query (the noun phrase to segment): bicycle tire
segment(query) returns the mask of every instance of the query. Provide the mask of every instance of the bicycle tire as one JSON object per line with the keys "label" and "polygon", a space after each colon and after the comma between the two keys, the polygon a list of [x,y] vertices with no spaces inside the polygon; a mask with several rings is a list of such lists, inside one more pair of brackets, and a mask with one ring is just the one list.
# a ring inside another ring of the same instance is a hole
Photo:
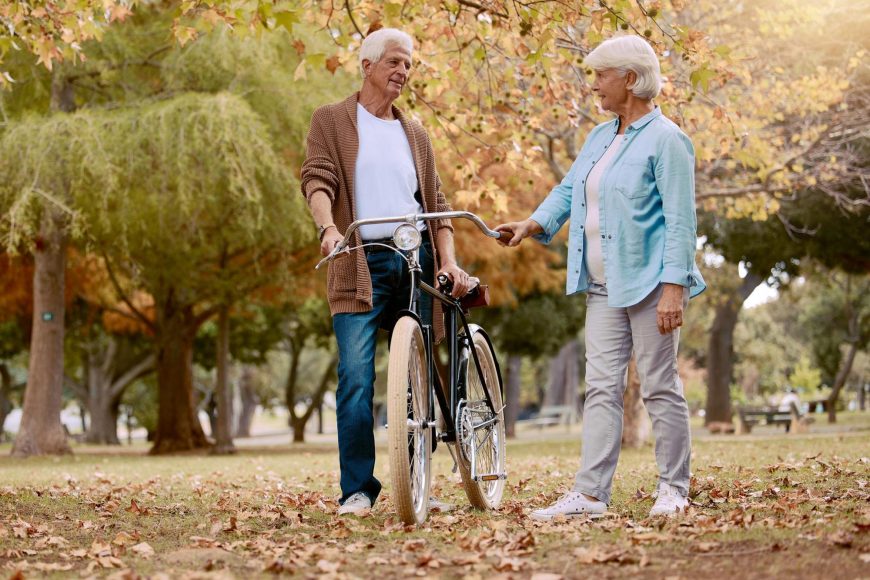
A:
{"label": "bicycle tire", "polygon": [[[472,343],[477,352],[486,385],[498,418],[491,431],[492,440],[483,442],[484,453],[479,456],[484,462],[478,461],[478,473],[505,473],[506,461],[504,416],[501,387],[495,361],[495,356],[487,339],[483,333],[472,330]],[[471,505],[475,508],[484,510],[497,508],[501,503],[506,481],[502,479],[491,481],[473,481],[471,471],[471,464],[458,447],[463,442],[457,441],[455,455],[466,495]],[[467,362],[466,396],[467,404],[482,406],[486,404],[481,382],[473,358],[469,355]],[[485,432],[477,441],[481,441],[486,436]]]}
{"label": "bicycle tire", "polygon": [[388,377],[388,444],[393,503],[401,520],[407,524],[420,524],[427,519],[431,478],[431,459],[432,427],[412,427],[412,421],[418,425],[428,421],[430,391],[427,372],[424,340],[419,324],[413,317],[403,316],[396,324],[391,337]]}

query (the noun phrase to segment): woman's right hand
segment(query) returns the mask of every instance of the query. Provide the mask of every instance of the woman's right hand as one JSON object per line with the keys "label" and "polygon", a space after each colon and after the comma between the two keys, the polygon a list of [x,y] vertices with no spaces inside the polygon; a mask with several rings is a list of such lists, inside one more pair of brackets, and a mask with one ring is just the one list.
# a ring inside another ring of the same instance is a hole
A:
{"label": "woman's right hand", "polygon": [[519,222],[511,222],[499,225],[494,230],[501,233],[501,237],[497,240],[500,245],[511,247],[519,246],[523,239],[536,234],[543,233],[543,228],[535,221],[530,218]]}

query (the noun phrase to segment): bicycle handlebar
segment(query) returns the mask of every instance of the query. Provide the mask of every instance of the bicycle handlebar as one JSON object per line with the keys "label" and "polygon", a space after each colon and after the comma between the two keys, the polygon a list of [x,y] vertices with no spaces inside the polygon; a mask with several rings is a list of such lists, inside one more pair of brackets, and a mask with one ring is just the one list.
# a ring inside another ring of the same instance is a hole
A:
{"label": "bicycle handlebar", "polygon": [[388,223],[408,223],[415,224],[419,221],[427,221],[441,219],[449,219],[460,218],[467,219],[476,225],[485,235],[496,239],[500,238],[502,234],[489,228],[477,215],[467,211],[453,211],[449,212],[438,212],[379,218],[373,218],[354,221],[347,229],[343,239],[337,244],[333,250],[316,265],[315,269],[319,269],[323,264],[331,260],[348,246],[353,235],[358,228],[364,225],[368,225]]}

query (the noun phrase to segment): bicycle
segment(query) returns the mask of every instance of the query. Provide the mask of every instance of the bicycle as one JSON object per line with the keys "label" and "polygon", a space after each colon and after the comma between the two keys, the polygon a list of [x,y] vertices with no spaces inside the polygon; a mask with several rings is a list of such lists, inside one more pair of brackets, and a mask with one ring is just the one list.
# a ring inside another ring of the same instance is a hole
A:
{"label": "bicycle", "polygon": [[[411,293],[407,309],[400,312],[391,334],[388,374],[387,426],[390,470],[394,502],[399,516],[406,524],[421,524],[428,517],[432,454],[440,441],[446,444],[454,460],[454,472],[460,472],[465,492],[472,506],[479,509],[494,509],[500,504],[506,483],[503,385],[500,370],[489,336],[480,326],[467,323],[469,308],[485,303],[486,288],[478,284],[466,298],[457,300],[450,296],[452,285],[446,276],[439,276],[438,289],[422,281],[419,254],[422,236],[416,225],[420,221],[461,218],[470,220],[488,237],[499,238],[501,233],[490,230],[479,217],[470,212],[454,211],[359,220],[352,223],[332,252],[317,264],[316,269],[341,255],[372,245],[380,245],[394,250],[404,258],[411,272]],[[434,331],[431,325],[422,323],[418,311],[421,291],[442,302],[444,312],[448,355],[446,393],[436,368],[434,348]],[[400,222],[393,234],[394,246],[366,243],[348,248],[357,229],[363,225]],[[435,412],[436,399],[445,427],[439,433]]]}

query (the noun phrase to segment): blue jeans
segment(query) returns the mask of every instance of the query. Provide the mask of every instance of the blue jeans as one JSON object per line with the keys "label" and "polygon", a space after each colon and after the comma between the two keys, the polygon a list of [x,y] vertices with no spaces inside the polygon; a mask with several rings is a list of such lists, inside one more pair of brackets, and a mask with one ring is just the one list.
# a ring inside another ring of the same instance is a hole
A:
{"label": "blue jeans", "polygon": [[[368,312],[335,314],[333,324],[339,350],[338,385],[336,396],[338,437],[340,466],[341,504],[349,497],[358,492],[364,492],[374,504],[381,490],[381,483],[374,477],[375,453],[373,405],[375,374],[375,357],[378,329],[383,328],[391,331],[396,321],[398,312],[409,307],[411,278],[406,262],[394,251],[367,252],[367,261],[372,284],[372,310]],[[419,253],[423,281],[432,284],[434,268],[431,246],[424,232],[424,242]],[[424,324],[431,324],[432,298],[421,292],[418,311]]]}

